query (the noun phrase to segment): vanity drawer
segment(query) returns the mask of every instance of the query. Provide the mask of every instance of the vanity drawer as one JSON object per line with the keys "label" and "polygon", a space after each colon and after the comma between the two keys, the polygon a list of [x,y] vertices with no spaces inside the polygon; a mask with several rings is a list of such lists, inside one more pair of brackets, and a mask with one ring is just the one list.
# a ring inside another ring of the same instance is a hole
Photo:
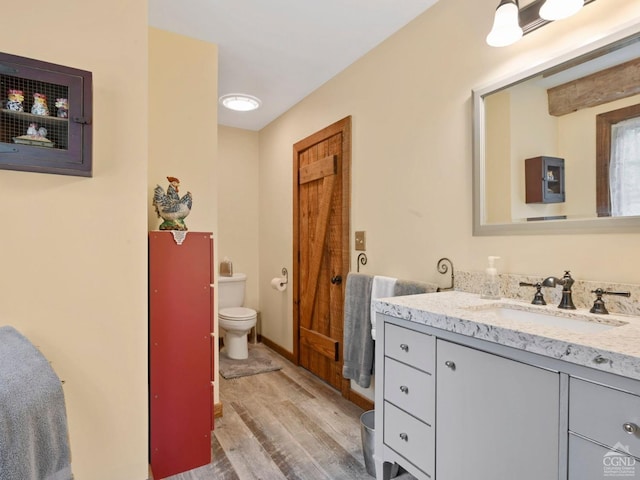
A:
{"label": "vanity drawer", "polygon": [[640,463],[633,457],[612,451],[607,448],[569,433],[569,449],[568,480],[601,480],[609,478],[613,479],[618,478],[636,478],[636,468],[640,472]]}
{"label": "vanity drawer", "polygon": [[432,477],[434,473],[435,439],[433,428],[418,420],[389,403],[385,401],[384,406],[384,443],[424,472]]}
{"label": "vanity drawer", "polygon": [[433,373],[435,369],[435,337],[390,324],[385,323],[385,355],[429,373]]}
{"label": "vanity drawer", "polygon": [[[615,446],[617,442],[629,447],[629,451],[632,455],[640,456],[640,397],[628,393],[574,378],[570,378],[569,430],[608,446]],[[625,428],[631,430],[638,426],[637,431],[629,433]]]}
{"label": "vanity drawer", "polygon": [[389,358],[385,358],[384,398],[396,406],[429,424],[433,425],[435,413],[435,402],[434,379],[432,375],[421,371]]}

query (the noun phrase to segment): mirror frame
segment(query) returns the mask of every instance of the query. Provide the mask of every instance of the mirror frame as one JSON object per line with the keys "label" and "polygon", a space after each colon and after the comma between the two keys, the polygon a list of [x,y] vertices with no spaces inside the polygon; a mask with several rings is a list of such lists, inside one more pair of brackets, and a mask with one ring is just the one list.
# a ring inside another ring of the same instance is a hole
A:
{"label": "mirror frame", "polygon": [[618,217],[595,217],[591,219],[566,219],[496,224],[488,224],[484,222],[485,212],[485,120],[484,97],[536,76],[543,72],[565,63],[588,59],[592,56],[605,53],[614,44],[619,42],[640,40],[640,24],[635,22],[632,26],[623,28],[596,41],[511,76],[482,87],[472,90],[473,120],[473,236],[508,235],[611,233],[629,233],[640,232],[640,216]]}

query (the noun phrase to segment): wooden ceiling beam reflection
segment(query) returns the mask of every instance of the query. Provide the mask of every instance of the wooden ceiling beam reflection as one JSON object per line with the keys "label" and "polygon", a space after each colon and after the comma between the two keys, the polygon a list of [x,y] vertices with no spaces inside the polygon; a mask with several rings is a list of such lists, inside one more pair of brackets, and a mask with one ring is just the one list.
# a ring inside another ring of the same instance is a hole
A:
{"label": "wooden ceiling beam reflection", "polygon": [[634,95],[640,93],[640,57],[627,62],[546,90],[548,97],[549,115],[560,116],[582,109],[592,107]]}

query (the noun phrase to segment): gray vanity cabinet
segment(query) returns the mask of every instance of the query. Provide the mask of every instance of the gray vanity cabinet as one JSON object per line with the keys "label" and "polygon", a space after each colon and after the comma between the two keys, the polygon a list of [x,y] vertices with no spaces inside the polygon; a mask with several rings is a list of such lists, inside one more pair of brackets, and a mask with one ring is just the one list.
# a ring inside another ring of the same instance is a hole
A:
{"label": "gray vanity cabinet", "polygon": [[[376,378],[376,408],[375,457],[378,479],[389,480],[396,462],[419,480],[607,480],[613,478],[640,478],[640,381],[632,379],[430,326],[379,314],[377,335],[376,372],[385,372]],[[593,365],[602,365],[602,355],[595,355]]]}
{"label": "gray vanity cabinet", "polygon": [[534,480],[558,478],[560,373],[531,366],[442,340],[437,340],[436,423],[436,478],[445,480],[449,479]]}

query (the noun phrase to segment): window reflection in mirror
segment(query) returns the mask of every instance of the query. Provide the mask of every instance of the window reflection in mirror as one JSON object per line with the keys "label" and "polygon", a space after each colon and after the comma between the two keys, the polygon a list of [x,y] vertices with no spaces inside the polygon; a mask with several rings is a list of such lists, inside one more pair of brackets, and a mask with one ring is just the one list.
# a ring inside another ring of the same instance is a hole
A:
{"label": "window reflection in mirror", "polygon": [[640,215],[640,103],[628,107],[600,114],[596,118],[597,132],[597,156],[596,160],[597,168],[597,210],[598,216],[625,216]]}

